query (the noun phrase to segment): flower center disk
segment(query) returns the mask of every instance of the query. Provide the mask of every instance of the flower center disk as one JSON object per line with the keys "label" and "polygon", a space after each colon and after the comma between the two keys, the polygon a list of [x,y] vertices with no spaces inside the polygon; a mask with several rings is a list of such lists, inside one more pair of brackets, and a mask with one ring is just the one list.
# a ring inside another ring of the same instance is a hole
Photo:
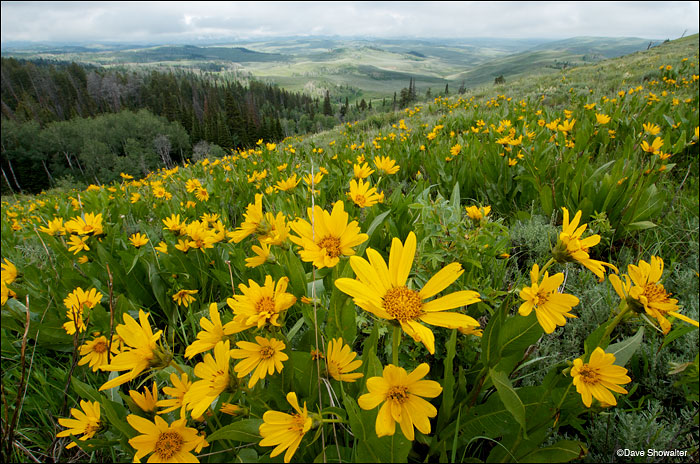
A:
{"label": "flower center disk", "polygon": [[257,304],[256,307],[257,312],[261,314],[269,314],[274,312],[275,304],[273,299],[269,297],[265,296],[260,299]]}
{"label": "flower center disk", "polygon": [[396,401],[400,404],[402,404],[408,400],[408,387],[404,386],[395,386],[390,388],[387,394],[387,398]]}
{"label": "flower center disk", "polygon": [[422,314],[422,300],[417,291],[411,290],[404,286],[392,288],[388,290],[384,297],[383,307],[392,317],[401,322],[415,319]]}
{"label": "flower center disk", "polygon": [[597,371],[585,364],[580,370],[579,374],[584,383],[589,384],[594,384],[598,383],[598,378],[599,376]]}
{"label": "flower center disk", "polygon": [[318,244],[319,248],[325,249],[327,255],[333,258],[339,257],[342,254],[340,248],[340,241],[337,237],[327,236],[321,240]]}
{"label": "flower center disk", "polygon": [[263,359],[268,359],[273,357],[275,353],[275,349],[269,346],[265,346],[261,348],[260,353],[260,357]]}
{"label": "flower center disk", "polygon": [[180,451],[184,442],[184,440],[180,434],[176,432],[168,431],[160,434],[154,447],[154,451],[157,456],[164,460],[169,459]]}

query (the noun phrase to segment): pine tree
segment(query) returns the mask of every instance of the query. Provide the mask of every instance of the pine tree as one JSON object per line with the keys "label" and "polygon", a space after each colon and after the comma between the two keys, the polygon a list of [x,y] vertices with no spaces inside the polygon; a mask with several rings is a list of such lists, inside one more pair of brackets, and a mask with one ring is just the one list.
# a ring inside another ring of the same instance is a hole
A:
{"label": "pine tree", "polygon": [[330,91],[326,90],[323,105],[323,114],[327,116],[332,116],[333,114],[332,106],[331,105],[329,92]]}

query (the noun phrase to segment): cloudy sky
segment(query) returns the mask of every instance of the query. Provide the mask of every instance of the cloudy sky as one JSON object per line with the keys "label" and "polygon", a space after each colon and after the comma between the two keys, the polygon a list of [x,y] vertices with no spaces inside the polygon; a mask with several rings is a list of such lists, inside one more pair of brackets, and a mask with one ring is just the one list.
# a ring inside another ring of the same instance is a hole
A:
{"label": "cloudy sky", "polygon": [[458,38],[463,37],[531,38],[565,38],[577,36],[639,37],[653,39],[673,39],[698,32],[698,2],[202,2],[3,2],[1,6],[1,41],[80,42],[161,43],[225,39],[261,39],[278,36],[313,35]]}

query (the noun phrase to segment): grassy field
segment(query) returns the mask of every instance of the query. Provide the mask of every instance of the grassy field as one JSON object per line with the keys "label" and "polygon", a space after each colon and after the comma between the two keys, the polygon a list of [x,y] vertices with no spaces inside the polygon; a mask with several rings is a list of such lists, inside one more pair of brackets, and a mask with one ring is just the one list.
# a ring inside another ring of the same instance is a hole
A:
{"label": "grassy field", "polygon": [[232,462],[647,462],[649,456],[625,456],[624,450],[674,452],[649,459],[677,463],[698,460],[699,185],[698,80],[699,47],[697,35],[626,56],[472,89],[462,95],[432,100],[396,113],[383,113],[321,133],[200,160],[109,185],[92,185],[84,190],[57,189],[34,196],[2,198],[2,456],[9,461],[115,462],[128,460]]}

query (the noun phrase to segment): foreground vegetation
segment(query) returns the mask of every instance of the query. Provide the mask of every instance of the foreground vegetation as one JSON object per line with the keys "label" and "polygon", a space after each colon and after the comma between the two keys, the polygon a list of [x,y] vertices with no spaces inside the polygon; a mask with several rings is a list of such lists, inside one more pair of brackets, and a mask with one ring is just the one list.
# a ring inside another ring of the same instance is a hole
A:
{"label": "foreground vegetation", "polygon": [[310,137],[289,139],[157,171],[139,180],[125,173],[119,182],[80,190],[58,189],[37,196],[6,198],[2,209],[3,455],[9,460],[171,460],[297,462],[615,461],[617,449],[676,451],[666,461],[698,459],[698,40],[696,36],[642,53],[535,82],[522,82],[379,116]]}

